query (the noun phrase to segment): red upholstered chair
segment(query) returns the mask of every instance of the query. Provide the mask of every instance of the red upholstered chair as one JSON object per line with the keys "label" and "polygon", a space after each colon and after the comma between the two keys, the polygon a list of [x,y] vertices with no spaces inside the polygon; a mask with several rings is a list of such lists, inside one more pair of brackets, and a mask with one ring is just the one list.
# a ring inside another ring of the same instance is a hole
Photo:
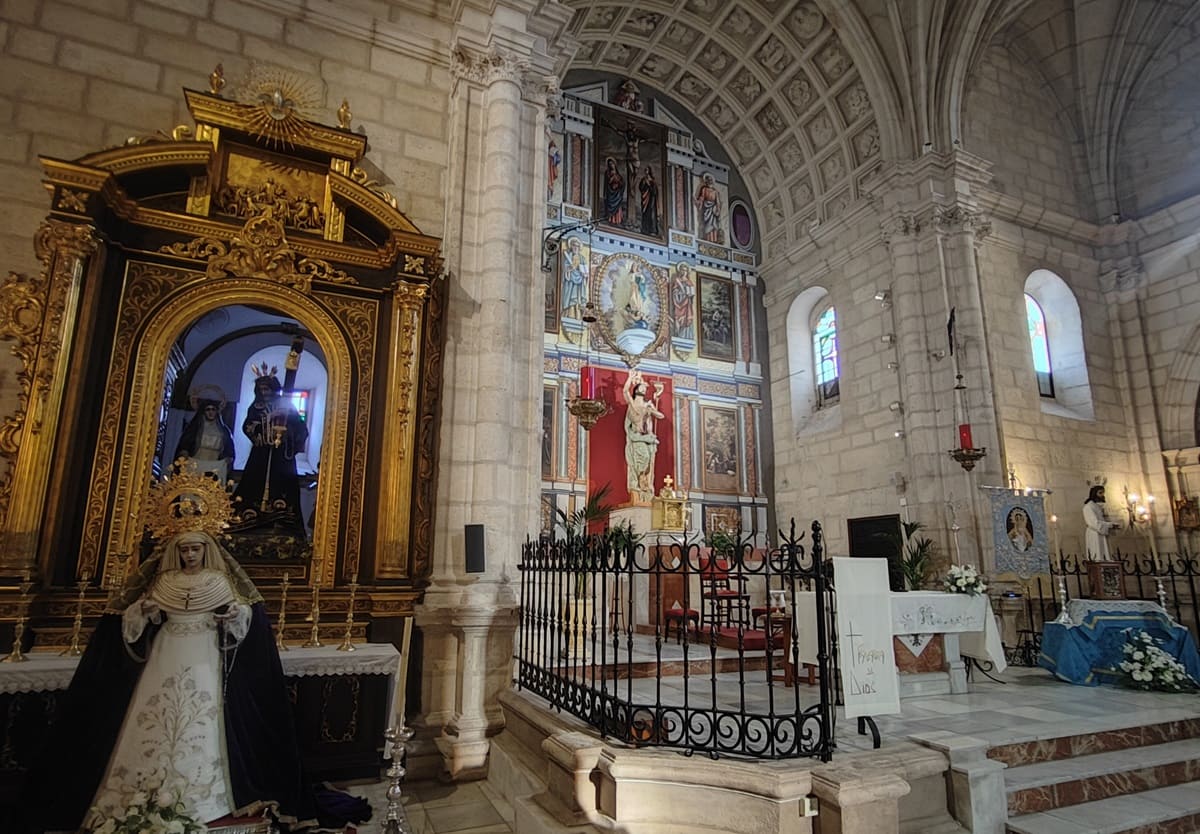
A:
{"label": "red upholstered chair", "polygon": [[745,587],[745,578],[731,574],[727,560],[701,556],[699,564],[703,625],[712,628],[732,627],[735,623],[745,627],[749,625],[749,608],[750,596]]}

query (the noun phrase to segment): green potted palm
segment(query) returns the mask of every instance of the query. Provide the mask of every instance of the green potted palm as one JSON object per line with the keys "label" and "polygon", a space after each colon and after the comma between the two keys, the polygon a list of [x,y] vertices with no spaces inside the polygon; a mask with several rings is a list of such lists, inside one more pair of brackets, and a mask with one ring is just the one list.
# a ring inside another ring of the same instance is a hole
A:
{"label": "green potted palm", "polygon": [[893,549],[893,555],[890,560],[896,564],[903,580],[904,587],[896,590],[919,590],[925,586],[930,571],[933,567],[933,560],[937,544],[927,536],[919,535],[925,527],[920,521],[901,522],[902,531],[883,534]]}
{"label": "green potted palm", "polygon": [[563,650],[564,656],[581,657],[586,647],[588,629],[592,620],[592,601],[589,592],[588,579],[595,566],[592,562],[595,556],[594,543],[589,540],[589,529],[593,524],[606,520],[614,507],[606,501],[610,486],[606,484],[593,492],[583,504],[570,513],[556,507],[555,512],[558,524],[563,530],[566,542],[566,568],[572,571],[571,596],[565,603],[564,620],[569,640]]}

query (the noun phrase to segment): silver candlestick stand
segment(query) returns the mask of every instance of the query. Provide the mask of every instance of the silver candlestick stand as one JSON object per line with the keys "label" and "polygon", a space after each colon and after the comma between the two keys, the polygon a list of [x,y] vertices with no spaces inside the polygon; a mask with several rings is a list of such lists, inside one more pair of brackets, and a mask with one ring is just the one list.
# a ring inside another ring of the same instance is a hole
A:
{"label": "silver candlestick stand", "polygon": [[387,771],[387,775],[391,781],[386,793],[388,804],[387,815],[380,834],[409,834],[405,816],[402,810],[401,801],[402,793],[401,782],[406,773],[403,763],[404,756],[407,750],[407,744],[414,735],[414,731],[401,724],[399,728],[389,728],[385,733],[385,738],[389,744],[389,756],[391,763]]}
{"label": "silver candlestick stand", "polygon": [[[1158,606],[1164,611],[1166,611],[1166,588],[1163,587],[1163,576],[1155,576],[1154,581],[1158,587]],[[1166,616],[1170,617],[1169,612]]]}
{"label": "silver candlestick stand", "polygon": [[1067,609],[1067,594],[1064,574],[1058,574],[1058,591],[1060,608],[1060,612],[1053,622],[1058,624],[1067,625],[1074,625]]}

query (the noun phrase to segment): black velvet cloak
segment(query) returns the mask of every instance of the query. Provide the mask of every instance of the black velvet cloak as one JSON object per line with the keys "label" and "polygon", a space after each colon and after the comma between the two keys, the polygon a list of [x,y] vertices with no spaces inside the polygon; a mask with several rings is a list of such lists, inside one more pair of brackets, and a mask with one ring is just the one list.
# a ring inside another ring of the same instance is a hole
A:
{"label": "black velvet cloak", "polygon": [[[140,640],[126,649],[120,614],[108,613],[101,618],[58,709],[48,743],[30,774],[30,789],[23,804],[28,816],[22,831],[28,834],[40,834],[44,831],[76,831],[80,827],[104,775],[143,666],[130,653],[146,658],[158,628],[151,622]],[[224,704],[224,723],[233,801],[239,810],[260,802],[274,804],[282,821],[311,822],[315,817],[314,800],[302,773],[291,705],[273,635],[262,599],[254,592],[251,624],[228,673]],[[158,566],[156,558],[141,567],[148,578]],[[230,577],[237,585],[246,581],[243,575]],[[136,586],[124,595],[138,592]]]}

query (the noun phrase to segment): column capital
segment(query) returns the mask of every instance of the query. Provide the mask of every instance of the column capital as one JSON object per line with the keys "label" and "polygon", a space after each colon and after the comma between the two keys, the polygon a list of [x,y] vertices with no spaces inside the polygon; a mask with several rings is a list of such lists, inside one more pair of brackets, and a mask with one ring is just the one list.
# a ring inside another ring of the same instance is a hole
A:
{"label": "column capital", "polygon": [[1135,256],[1127,256],[1115,259],[1103,261],[1100,276],[1102,290],[1106,293],[1124,293],[1138,289],[1145,281],[1145,270],[1141,259]]}
{"label": "column capital", "polygon": [[885,246],[891,248],[892,244],[895,239],[914,236],[920,232],[921,228],[920,220],[913,214],[902,212],[892,215],[879,222],[881,239]]}
{"label": "column capital", "polygon": [[990,234],[992,227],[990,219],[982,212],[959,203],[954,203],[949,205],[934,205],[929,213],[929,223],[941,233],[965,232],[974,234],[976,246]]}
{"label": "column capital", "polygon": [[493,48],[481,50],[459,43],[453,48],[451,68],[453,75],[457,78],[487,86],[502,81],[507,81],[522,86],[525,74],[529,65],[529,61],[509,51]]}

